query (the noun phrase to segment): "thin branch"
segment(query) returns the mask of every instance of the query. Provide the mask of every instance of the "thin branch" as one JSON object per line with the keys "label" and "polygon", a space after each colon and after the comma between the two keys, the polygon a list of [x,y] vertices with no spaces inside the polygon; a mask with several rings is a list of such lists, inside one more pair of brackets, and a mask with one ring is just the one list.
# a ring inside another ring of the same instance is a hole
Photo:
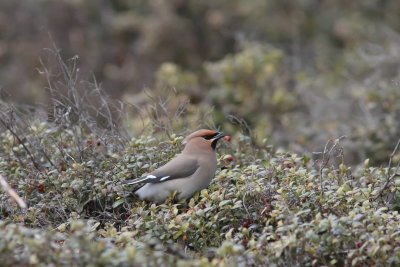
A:
{"label": "thin branch", "polygon": [[26,209],[27,207],[27,206],[23,199],[18,195],[14,189],[12,189],[6,180],[5,177],[0,174],[0,184],[5,192],[9,194],[12,199],[18,204],[21,209]]}
{"label": "thin branch", "polygon": [[392,171],[392,162],[394,157],[398,150],[400,146],[400,137],[396,145],[389,158],[389,160],[387,168],[387,174],[385,183],[381,189],[380,190],[378,194],[374,199],[375,200],[382,196],[383,192],[388,189],[389,186],[395,177],[400,176],[400,172],[399,174],[398,172],[400,168],[400,160],[398,163],[395,168],[393,172]]}
{"label": "thin branch", "polygon": [[40,171],[39,165],[36,162],[32,154],[25,144],[24,143],[13,129],[0,117],[0,121],[3,125],[3,126],[7,128],[11,133],[18,141],[23,147],[26,152],[29,156],[35,168],[39,171]]}
{"label": "thin branch", "polygon": [[[321,163],[319,169],[319,178],[321,194],[324,195],[323,184],[323,171],[327,166],[331,158],[332,152],[338,148],[339,146],[340,153],[342,156],[342,162],[343,160],[343,150],[340,146],[340,141],[345,138],[347,137],[343,135],[339,137],[334,140],[328,140],[324,147],[324,148],[323,152],[320,152],[322,155]],[[331,145],[330,147],[328,146]]]}

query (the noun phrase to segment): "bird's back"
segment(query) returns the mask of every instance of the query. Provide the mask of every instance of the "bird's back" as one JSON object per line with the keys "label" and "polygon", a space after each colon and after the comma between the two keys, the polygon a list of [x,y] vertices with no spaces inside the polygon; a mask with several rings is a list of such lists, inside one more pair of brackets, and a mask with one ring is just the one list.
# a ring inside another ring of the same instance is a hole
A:
{"label": "bird's back", "polygon": [[174,191],[178,192],[178,199],[186,199],[192,196],[196,192],[205,188],[210,184],[215,174],[217,167],[217,162],[214,154],[215,160],[213,158],[205,160],[202,162],[197,162],[203,159],[196,159],[184,154],[181,154],[172,161],[151,173],[152,174],[161,174],[166,171],[170,173],[171,169],[170,168],[175,166],[174,161],[181,161],[183,160],[188,161],[195,160],[198,166],[193,174],[188,175],[186,174],[191,172],[187,169],[181,170],[173,170],[177,173],[182,172],[182,177],[173,179],[159,183],[148,183],[138,189],[135,193],[139,198],[153,201],[160,203],[164,201]]}

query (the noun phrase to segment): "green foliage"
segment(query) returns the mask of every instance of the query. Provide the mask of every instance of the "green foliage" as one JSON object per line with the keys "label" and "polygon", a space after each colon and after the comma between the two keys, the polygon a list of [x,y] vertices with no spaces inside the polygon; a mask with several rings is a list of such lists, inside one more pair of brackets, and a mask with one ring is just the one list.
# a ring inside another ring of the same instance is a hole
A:
{"label": "green foliage", "polygon": [[[181,137],[172,136],[163,141],[150,136],[134,138],[123,146],[116,147],[116,143],[98,144],[92,134],[85,135],[83,150],[79,151],[73,132],[67,129],[57,128],[48,123],[35,122],[26,133],[24,141],[40,167],[35,169],[30,158],[8,131],[2,133],[1,165],[3,174],[22,197],[27,201],[29,208],[23,212],[5,193],[1,191],[0,258],[5,265],[45,265],[128,266],[145,264],[152,265],[232,266],[239,265],[303,266],[380,265],[396,266],[400,263],[398,227],[400,218],[397,209],[400,197],[400,185],[398,176],[380,198],[378,194],[386,181],[387,169],[365,167],[354,173],[343,163],[339,168],[323,167],[321,179],[319,170],[314,168],[306,158],[287,154],[274,154],[265,149],[249,149],[249,138],[239,138],[230,148],[223,144],[219,149],[220,169],[211,185],[186,202],[175,202],[171,200],[159,205],[139,201],[129,194],[132,188],[119,185],[122,180],[150,171],[172,158],[181,148]],[[51,154],[52,166],[42,155],[41,148]],[[389,196],[393,199],[388,206],[383,200]],[[228,161],[227,153],[232,153],[233,162]],[[41,146],[34,146],[35,140],[41,140]]]}
{"label": "green foliage", "polygon": [[[0,190],[0,261],[2,266],[287,266],[400,266],[400,202],[399,149],[390,154],[400,135],[398,120],[400,112],[399,67],[399,1],[260,1],[125,1],[24,1],[0,0],[0,29],[1,89],[1,97],[29,103],[45,99],[50,103],[46,108],[0,103],[0,173],[29,207],[22,210],[7,192]],[[140,201],[131,193],[135,189],[120,182],[153,170],[165,163],[182,149],[181,142],[185,133],[201,127],[220,128],[232,135],[232,144],[220,143],[219,148],[219,168],[211,185],[186,201],[178,202],[172,197],[160,206]],[[108,92],[123,102],[112,101],[105,96],[96,80],[89,82],[80,80],[87,70],[92,71]],[[47,31],[60,49],[48,43]],[[310,151],[323,150],[311,158]],[[70,59],[64,62],[59,50]],[[36,90],[45,84],[48,91]],[[347,136],[332,141],[332,136]],[[79,69],[77,53],[82,57]]]}

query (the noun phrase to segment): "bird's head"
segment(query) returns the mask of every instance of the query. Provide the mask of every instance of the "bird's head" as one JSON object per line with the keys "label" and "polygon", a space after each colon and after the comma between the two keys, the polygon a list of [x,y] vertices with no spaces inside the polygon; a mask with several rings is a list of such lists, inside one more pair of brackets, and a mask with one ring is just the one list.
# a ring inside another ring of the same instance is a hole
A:
{"label": "bird's head", "polygon": [[190,143],[197,143],[205,145],[209,145],[207,146],[210,147],[214,150],[215,150],[218,140],[226,136],[224,133],[213,130],[203,129],[194,132],[189,135],[183,140],[183,144],[186,145]]}

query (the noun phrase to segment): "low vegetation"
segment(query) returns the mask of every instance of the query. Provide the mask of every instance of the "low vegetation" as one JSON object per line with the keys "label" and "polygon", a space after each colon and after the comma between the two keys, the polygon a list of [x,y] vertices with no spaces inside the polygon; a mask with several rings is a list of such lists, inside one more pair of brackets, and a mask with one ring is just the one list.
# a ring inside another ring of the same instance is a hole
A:
{"label": "low vegetation", "polygon": [[[129,1],[125,0],[25,1],[1,0],[0,5],[0,129],[0,266],[396,266],[400,266],[400,71],[400,1],[375,0],[363,1],[283,1],[279,0],[227,1]],[[213,184],[187,201],[177,202],[173,196],[160,206],[135,199],[132,186],[122,186],[121,182],[156,169],[181,151],[183,136],[199,128],[220,129],[232,136],[232,143],[220,142],[218,149],[219,165]]]}
{"label": "low vegetation", "polygon": [[[170,114],[158,101],[142,116],[143,130],[133,138],[127,135],[127,130],[117,125],[132,127],[133,121],[120,119],[119,125],[109,110],[116,112],[115,106],[97,90],[92,91],[102,104],[96,109],[89,105],[84,105],[85,96],[74,97],[73,85],[66,96],[58,95],[50,106],[47,119],[32,115],[32,110],[1,103],[0,174],[26,203],[27,207],[19,206],[14,196],[5,191],[0,192],[0,260],[3,266],[169,266],[398,266],[400,262],[400,188],[398,143],[389,159],[389,167],[372,167],[367,158],[362,165],[350,167],[345,162],[346,149],[341,143],[343,138],[331,139],[319,153],[299,155],[278,151],[268,143],[258,143],[253,140],[252,132],[241,119],[231,117],[243,128],[232,133],[232,144],[222,143],[219,147],[219,169],[211,185],[186,202],[176,202],[173,197],[161,206],[137,200],[131,193],[133,188],[121,185],[121,181],[151,171],[166,162],[182,149],[181,141],[187,129],[172,133],[171,129],[190,125],[194,118],[200,119],[189,105],[177,107],[175,114],[166,118],[161,114]],[[73,70],[66,68],[67,77],[73,77]]]}

